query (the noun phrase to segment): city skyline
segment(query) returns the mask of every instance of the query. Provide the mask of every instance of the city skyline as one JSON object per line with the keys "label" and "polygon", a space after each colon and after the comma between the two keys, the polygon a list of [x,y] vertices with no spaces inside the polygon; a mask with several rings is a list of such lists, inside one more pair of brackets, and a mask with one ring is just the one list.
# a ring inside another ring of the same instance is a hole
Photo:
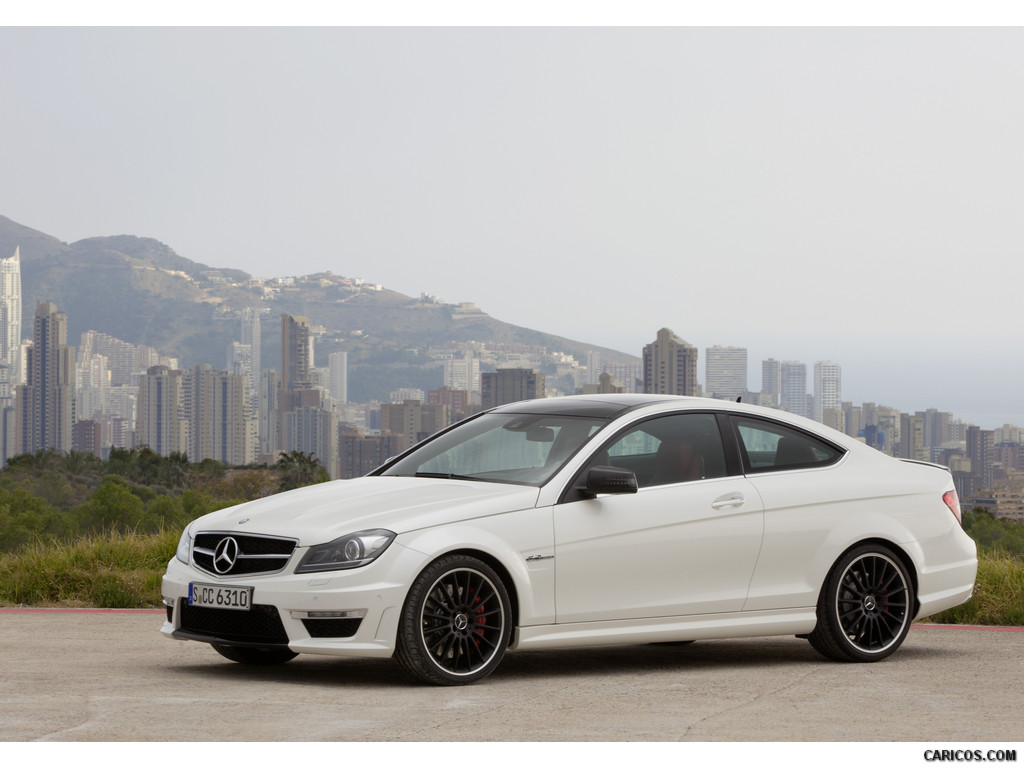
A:
{"label": "city skyline", "polygon": [[1018,354],[1014,303],[998,297],[1024,282],[1024,267],[1014,255],[1024,160],[1016,148],[1024,107],[1016,97],[1024,70],[1024,29],[891,28],[61,29],[0,29],[0,94],[14,118],[0,125],[0,144],[8,147],[0,212],[66,240],[121,233],[155,237],[194,261],[266,275],[325,271],[364,277],[409,295],[434,294],[451,303],[471,301],[499,320],[636,354],[655,327],[676,327],[696,347],[746,346],[754,359],[835,360],[844,366],[844,390],[853,400],[876,398],[906,409],[934,405],[961,413],[1024,414],[1024,362]]}
{"label": "city skyline", "polygon": [[[811,369],[809,360],[793,360],[779,361],[772,357],[762,357],[762,376],[760,388],[751,382],[752,370],[747,372],[748,347],[724,346],[717,343],[704,348],[706,359],[692,364],[690,374],[699,385],[704,396],[717,395],[731,397],[726,393],[716,393],[710,383],[714,376],[708,369],[709,355],[716,353],[725,354],[743,352],[743,373],[731,372],[730,378],[734,387],[738,375],[746,384],[746,391],[752,393],[770,391],[769,385],[765,383],[765,377],[769,375],[764,366],[771,364],[779,366],[778,376],[787,365],[803,369],[796,400],[783,401],[782,384],[784,377],[779,380],[778,404],[796,413],[820,420],[820,413],[808,410],[814,403],[802,409],[799,404],[805,395],[813,394],[811,387],[816,380],[807,378]],[[255,374],[255,367],[260,365],[260,316],[267,311],[244,307],[236,311],[241,323],[238,339],[229,343],[226,356],[227,362],[225,371],[244,374],[248,378],[250,397],[254,397],[256,382],[265,372],[277,373],[277,369],[260,367],[260,375]],[[1024,415],[1010,412],[981,413],[973,411],[964,411],[940,402],[926,402],[897,403],[882,397],[860,397],[846,393],[840,398],[847,402],[875,402],[905,412],[915,412],[923,410],[940,410],[952,413],[958,418],[986,429],[992,430],[1008,425],[1024,424]],[[0,261],[5,270],[5,281],[4,306],[20,306],[19,248],[15,247],[14,256]],[[452,366],[465,364],[458,361],[447,361],[444,365],[445,386],[453,385]],[[578,360],[579,365],[595,364],[601,357],[600,353],[593,352],[584,360]],[[0,309],[0,326],[6,325],[9,333],[11,324],[6,322],[9,310]],[[334,383],[330,360],[323,360],[319,367],[328,371],[327,375]],[[830,360],[813,360],[814,368],[824,363],[839,369],[841,365]],[[642,350],[625,353],[642,359],[651,344],[647,343]],[[11,394],[19,379],[8,370],[11,382]],[[605,366],[600,366],[592,372],[591,377],[596,384],[596,377]],[[106,338],[105,333],[90,329],[89,334]],[[697,350],[697,346],[675,337],[680,342]],[[30,345],[32,339],[24,339],[21,346]],[[208,365],[219,366],[219,361],[203,362]],[[110,337],[115,344],[122,344],[126,342]],[[664,328],[659,334],[666,332],[674,336],[670,329]],[[455,379],[465,381],[464,372]],[[314,364],[311,358],[306,364],[306,368]],[[698,370],[703,372],[702,380],[697,377]],[[312,354],[312,339],[307,353]],[[156,355],[157,351],[151,349],[147,354]],[[751,360],[756,360],[758,356],[754,354],[749,356]],[[309,318],[300,318],[308,326]],[[475,375],[479,376],[478,362]],[[617,366],[613,365],[609,369],[614,370]],[[348,355],[343,352],[333,354]],[[18,313],[14,313],[15,322]],[[344,387],[347,391],[347,380]]]}
{"label": "city skyline", "polygon": [[[358,477],[389,456],[425,439],[471,413],[518,401],[564,394],[631,392],[708,396],[697,382],[700,351],[666,327],[643,350],[643,362],[628,366],[630,387],[620,386],[607,370],[623,367],[623,360],[603,366],[597,385],[583,361],[555,350],[528,347],[510,356],[520,361],[480,373],[480,391],[453,390],[450,384],[459,378],[468,382],[476,366],[445,365],[459,356],[485,357],[477,342],[446,344],[434,361],[445,382],[428,392],[406,386],[373,403],[336,402],[331,394],[348,372],[338,370],[339,352],[329,355],[329,367],[314,366],[314,340],[309,317],[281,314],[281,368],[261,372],[259,393],[250,393],[252,345],[232,344],[226,356],[229,370],[216,370],[207,362],[179,371],[176,360],[143,345],[136,346],[91,330],[82,334],[82,358],[66,341],[67,316],[52,302],[37,302],[33,338],[25,352],[26,383],[17,387],[17,398],[3,403],[4,462],[20,453],[81,451],[102,457],[114,449],[149,449],[160,455],[195,462],[211,459],[231,467],[268,463],[283,455],[306,455],[317,460],[332,480]],[[1024,429],[1010,424],[990,430],[934,408],[906,413],[883,403],[843,401],[841,366],[829,360],[814,363],[813,389],[809,391],[806,363],[770,359],[762,361],[761,391],[739,391],[745,402],[787,409],[863,441],[868,446],[899,458],[947,465],[961,499],[996,510],[996,515],[1021,519],[1024,494]],[[725,398],[735,397],[747,367],[747,349],[716,346],[705,350],[708,382],[732,391]],[[258,312],[250,308],[239,311],[239,337],[253,339]],[[548,393],[544,370],[553,367],[557,388]],[[591,351],[585,361],[596,366],[601,356]],[[239,347],[251,347],[240,362]]]}

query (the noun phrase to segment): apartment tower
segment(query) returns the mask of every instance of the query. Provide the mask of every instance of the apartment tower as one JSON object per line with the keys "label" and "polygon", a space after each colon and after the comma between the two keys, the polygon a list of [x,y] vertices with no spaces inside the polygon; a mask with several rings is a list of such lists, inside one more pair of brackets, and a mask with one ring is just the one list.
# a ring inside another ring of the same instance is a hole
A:
{"label": "apartment tower", "polygon": [[39,450],[54,450],[61,453],[68,453],[72,450],[73,426],[75,419],[75,349],[66,344],[67,317],[51,302],[38,302],[34,322],[33,346],[28,350],[26,365],[27,383],[17,388],[16,453],[33,453]]}
{"label": "apartment tower", "polygon": [[0,260],[0,362],[9,366],[12,374],[11,379],[15,384],[22,384],[21,349],[22,301],[20,265],[20,248],[16,247],[12,257]]}
{"label": "apartment tower", "polygon": [[695,396],[700,394],[697,382],[698,350],[678,337],[669,328],[662,328],[658,333],[655,341],[645,346],[643,352],[643,380],[645,393]]}
{"label": "apartment tower", "polygon": [[785,361],[781,363],[780,376],[781,389],[780,396],[780,406],[791,413],[802,416],[807,416],[807,372],[805,363],[793,361]]}
{"label": "apartment tower", "polygon": [[815,362],[814,371],[814,412],[812,417],[819,422],[824,422],[823,414],[828,410],[837,410],[841,408],[841,367],[836,363],[829,361]]}
{"label": "apartment tower", "polygon": [[705,389],[708,396],[724,399],[737,400],[747,389],[747,352],[746,348],[716,346],[706,349],[706,360]]}

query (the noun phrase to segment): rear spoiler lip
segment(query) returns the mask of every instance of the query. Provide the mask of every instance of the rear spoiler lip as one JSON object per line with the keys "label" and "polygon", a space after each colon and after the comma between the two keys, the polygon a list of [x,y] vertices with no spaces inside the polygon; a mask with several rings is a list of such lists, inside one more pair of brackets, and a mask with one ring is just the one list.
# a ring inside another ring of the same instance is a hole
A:
{"label": "rear spoiler lip", "polygon": [[933,467],[951,473],[950,469],[948,466],[929,461],[901,458],[897,460],[907,463]]}

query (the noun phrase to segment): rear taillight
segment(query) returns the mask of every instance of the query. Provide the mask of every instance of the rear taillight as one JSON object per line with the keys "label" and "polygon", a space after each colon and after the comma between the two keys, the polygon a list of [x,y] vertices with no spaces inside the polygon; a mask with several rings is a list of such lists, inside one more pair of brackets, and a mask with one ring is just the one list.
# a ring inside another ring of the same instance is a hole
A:
{"label": "rear taillight", "polygon": [[943,494],[943,501],[953,514],[959,524],[962,526],[962,516],[958,496],[955,490],[950,490]]}

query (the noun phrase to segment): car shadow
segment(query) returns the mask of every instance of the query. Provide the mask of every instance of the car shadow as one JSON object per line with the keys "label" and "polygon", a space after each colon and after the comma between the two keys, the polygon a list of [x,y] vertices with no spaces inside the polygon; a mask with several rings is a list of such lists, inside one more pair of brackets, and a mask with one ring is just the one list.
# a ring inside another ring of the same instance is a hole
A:
{"label": "car shadow", "polygon": [[[822,657],[804,640],[792,636],[698,641],[691,644],[646,644],[580,647],[567,649],[508,652],[499,667],[485,684],[496,684],[524,679],[533,680],[569,679],[587,674],[635,676],[650,673],[704,674],[708,671],[750,668],[788,667],[794,670],[842,664]],[[424,687],[410,678],[393,659],[364,659],[303,654],[287,664],[262,667],[234,663],[220,657],[210,648],[211,660],[205,663],[171,665],[175,671],[207,679],[285,683],[293,685],[367,687]],[[879,663],[941,661],[957,655],[953,650],[914,642],[912,638],[889,659]]]}
{"label": "car shadow", "polygon": [[[795,638],[753,638],[737,640],[713,640],[684,644],[653,644],[589,647],[536,651],[514,651],[507,653],[500,666],[485,684],[496,684],[524,679],[535,680],[569,679],[586,674],[635,676],[650,673],[678,672],[682,674],[741,668],[761,669],[780,666],[793,668],[837,664],[820,656],[806,641]],[[394,660],[333,657],[303,654],[287,664],[263,667],[245,665],[219,659],[212,650],[210,663],[173,665],[174,671],[208,679],[319,686],[338,685],[353,687],[422,687],[421,683],[411,680]],[[936,649],[904,647],[897,654],[920,658],[946,655]]]}

